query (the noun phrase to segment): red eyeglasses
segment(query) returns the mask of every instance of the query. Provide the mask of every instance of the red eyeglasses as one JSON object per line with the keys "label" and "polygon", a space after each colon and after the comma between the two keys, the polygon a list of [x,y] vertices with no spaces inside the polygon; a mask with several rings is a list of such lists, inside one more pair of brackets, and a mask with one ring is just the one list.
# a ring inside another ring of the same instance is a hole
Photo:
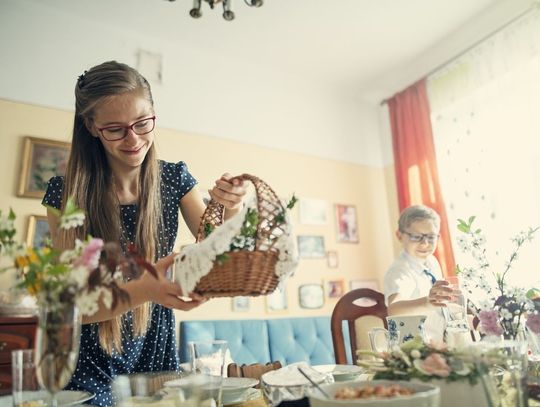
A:
{"label": "red eyeglasses", "polygon": [[156,116],[151,117],[145,118],[137,121],[128,126],[116,125],[108,126],[100,128],[97,128],[100,132],[103,138],[109,141],[117,141],[122,139],[126,137],[128,133],[128,129],[138,135],[142,135],[146,134],[150,132],[154,129]]}

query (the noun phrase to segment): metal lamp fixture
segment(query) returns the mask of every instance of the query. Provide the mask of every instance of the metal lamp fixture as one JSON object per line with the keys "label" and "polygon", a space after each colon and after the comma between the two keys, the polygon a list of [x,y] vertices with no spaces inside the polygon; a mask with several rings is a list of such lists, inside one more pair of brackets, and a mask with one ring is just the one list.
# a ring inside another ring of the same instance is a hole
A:
{"label": "metal lamp fixture", "polygon": [[[200,18],[202,15],[201,6],[203,1],[209,4],[210,8],[214,9],[215,4],[222,3],[223,7],[223,18],[228,21],[232,21],[235,17],[235,13],[231,10],[231,6],[232,0],[193,0],[193,7],[189,13],[191,17],[196,18]],[[247,5],[251,7],[259,7],[263,5],[263,0],[243,0]],[[171,2],[176,0],[167,0]]]}

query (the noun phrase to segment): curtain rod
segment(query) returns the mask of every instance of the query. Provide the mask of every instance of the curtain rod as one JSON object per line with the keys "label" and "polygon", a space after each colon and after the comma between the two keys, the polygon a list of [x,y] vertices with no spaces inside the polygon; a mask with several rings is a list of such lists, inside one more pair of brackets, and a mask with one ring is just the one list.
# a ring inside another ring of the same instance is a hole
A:
{"label": "curtain rod", "polygon": [[[532,12],[540,9],[540,1],[535,1],[526,9],[519,14],[481,38],[456,55],[445,61],[429,71],[421,77],[428,77],[435,73],[447,65],[458,59],[474,48],[476,47],[494,35],[500,32],[520,19]],[[381,106],[387,103],[391,97],[383,99],[380,103]]]}

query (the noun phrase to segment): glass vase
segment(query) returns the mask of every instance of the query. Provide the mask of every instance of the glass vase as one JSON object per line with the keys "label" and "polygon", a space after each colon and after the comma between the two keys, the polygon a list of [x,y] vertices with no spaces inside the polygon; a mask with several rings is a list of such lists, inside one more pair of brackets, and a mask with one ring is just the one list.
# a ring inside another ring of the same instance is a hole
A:
{"label": "glass vase", "polygon": [[35,362],[37,377],[41,386],[49,392],[50,398],[50,406],[57,407],[57,393],[68,384],[76,368],[79,352],[80,330],[81,323],[78,308],[73,304],[55,304],[41,308],[39,315],[39,320],[36,338]]}

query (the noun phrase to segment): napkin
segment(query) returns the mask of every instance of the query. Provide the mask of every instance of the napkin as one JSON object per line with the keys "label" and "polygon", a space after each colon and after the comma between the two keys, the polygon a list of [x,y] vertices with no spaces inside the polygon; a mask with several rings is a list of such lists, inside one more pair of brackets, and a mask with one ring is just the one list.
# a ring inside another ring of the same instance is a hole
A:
{"label": "napkin", "polygon": [[270,371],[262,375],[261,379],[267,384],[273,386],[293,386],[310,385],[309,381],[299,372],[298,367],[301,367],[306,374],[315,382],[318,383],[322,382],[326,379],[327,375],[314,369],[305,362],[297,362],[299,363],[294,363],[277,370]]}

